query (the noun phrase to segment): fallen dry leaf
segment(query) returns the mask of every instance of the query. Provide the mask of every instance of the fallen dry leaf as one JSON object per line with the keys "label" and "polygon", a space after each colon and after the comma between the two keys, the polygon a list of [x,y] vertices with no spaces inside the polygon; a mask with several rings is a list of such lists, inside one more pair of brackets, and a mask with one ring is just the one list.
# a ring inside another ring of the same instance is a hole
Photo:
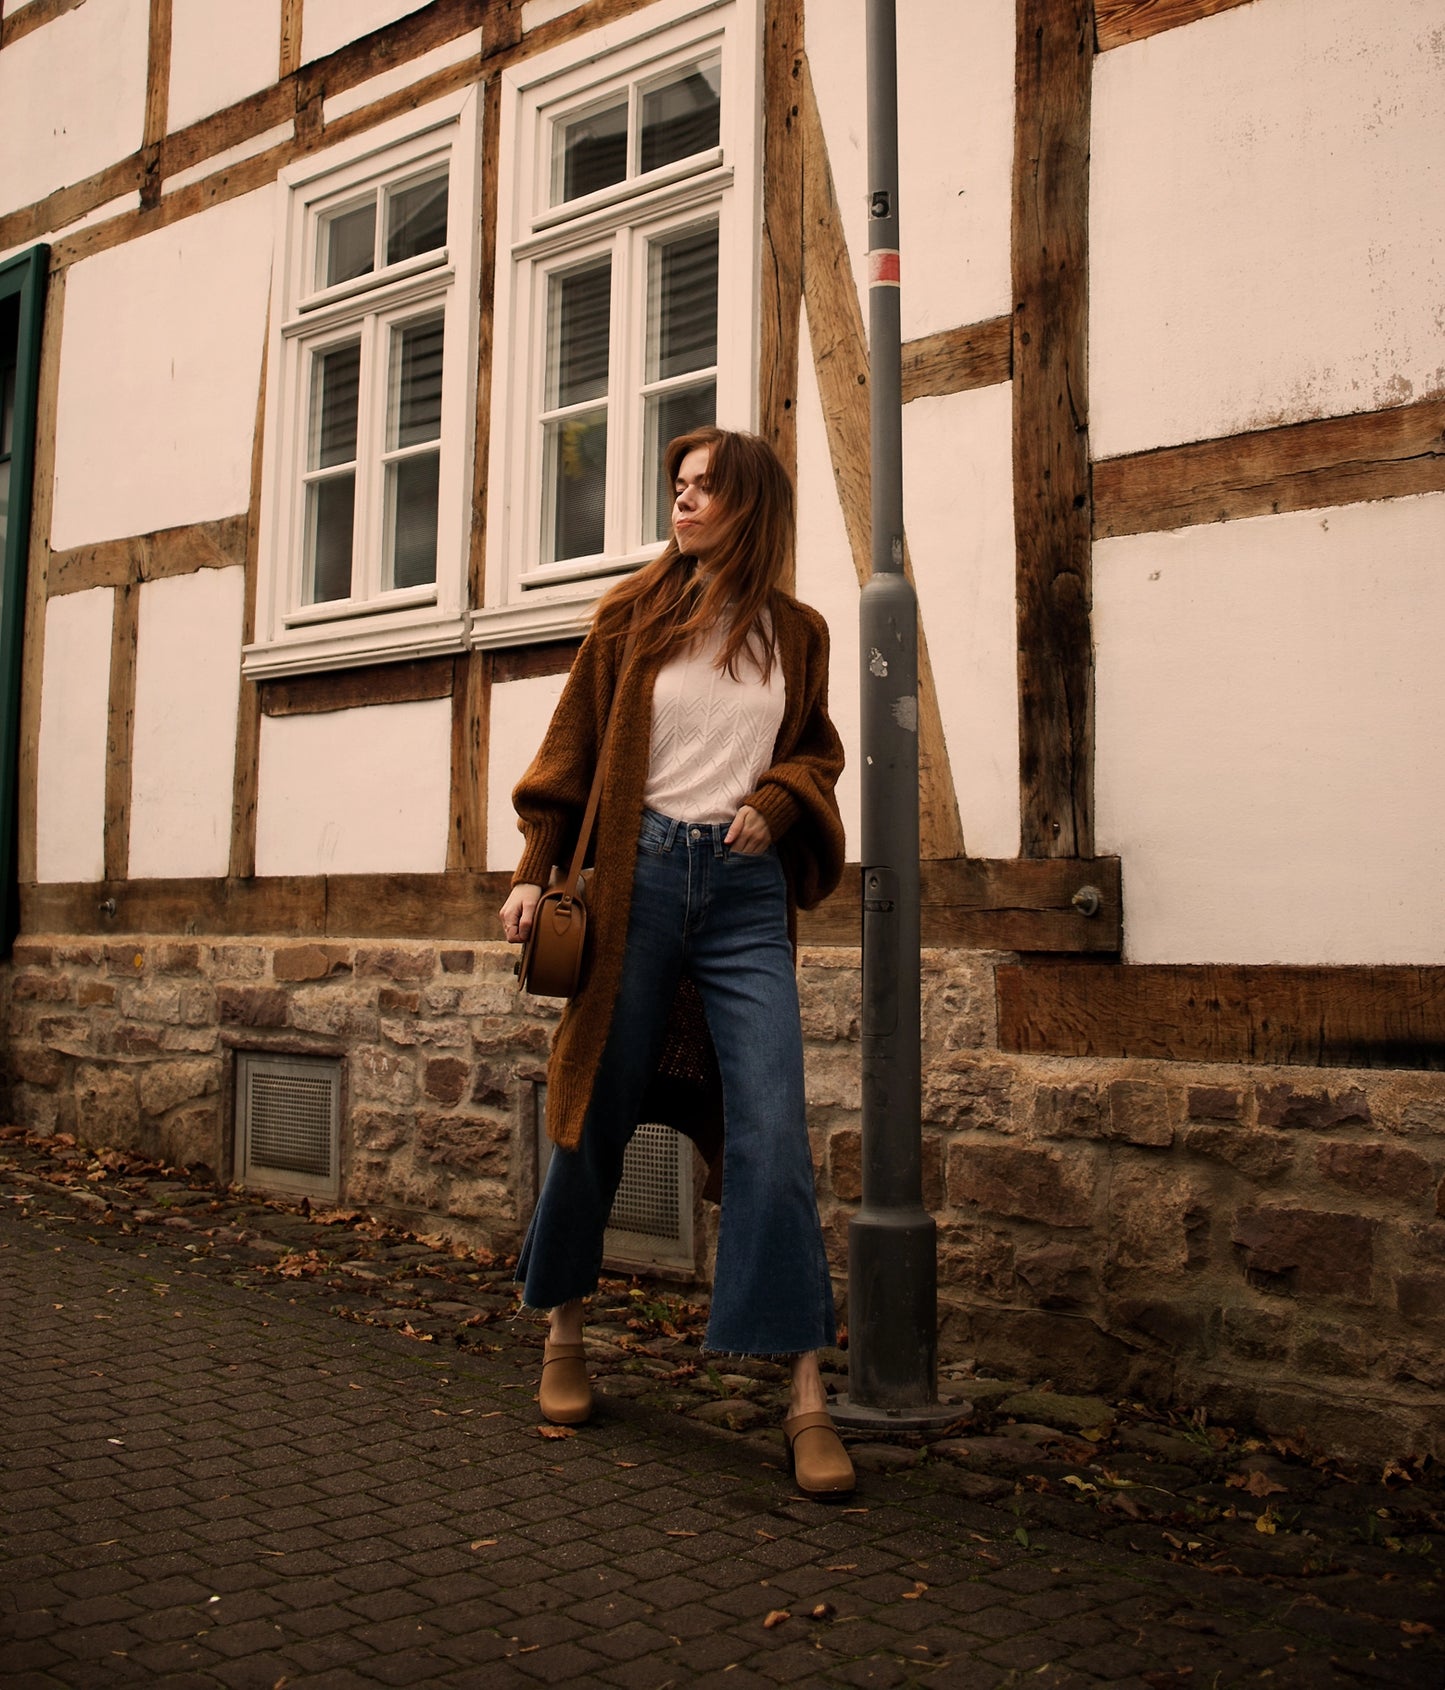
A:
{"label": "fallen dry leaf", "polygon": [[913,1588],[902,1593],[902,1600],[917,1600],[929,1588],[927,1584],[921,1581],[916,1581]]}
{"label": "fallen dry leaf", "polygon": [[836,1614],[836,1609],[832,1603],[820,1602],[811,1611],[811,1618],[820,1621],[832,1618]]}
{"label": "fallen dry leaf", "polygon": [[1255,1530],[1259,1533],[1267,1535],[1275,1535],[1277,1531],[1277,1525],[1271,1514],[1267,1510],[1266,1513],[1258,1517],[1255,1521]]}
{"label": "fallen dry leaf", "polygon": [[824,1570],[836,1572],[849,1572],[857,1569],[857,1563],[829,1564]]}
{"label": "fallen dry leaf", "polygon": [[759,1528],[756,1531],[756,1535],[761,1539],[771,1542],[777,1541],[776,1535],[767,1532]]}
{"label": "fallen dry leaf", "polygon": [[678,1530],[666,1530],[665,1535],[674,1538],[693,1538],[698,1535],[696,1531],[676,1529]]}
{"label": "fallen dry leaf", "polygon": [[1408,1635],[1418,1637],[1434,1635],[1435,1628],[1427,1622],[1402,1620],[1401,1629]]}
{"label": "fallen dry leaf", "polygon": [[792,1617],[790,1611],[774,1609],[769,1611],[763,1622],[764,1629],[772,1629]]}
{"label": "fallen dry leaf", "polygon": [[484,1547],[495,1546],[499,1541],[495,1538],[471,1541],[469,1548],[474,1551]]}
{"label": "fallen dry leaf", "polygon": [[537,1426],[538,1435],[544,1438],[552,1440],[570,1438],[576,1435],[575,1429],[569,1426],[546,1424]]}
{"label": "fallen dry leaf", "polygon": [[1254,1497],[1262,1499],[1272,1494],[1278,1494],[1286,1492],[1286,1487],[1272,1480],[1262,1471],[1255,1471],[1247,1475],[1233,1474],[1227,1478],[1226,1483],[1229,1487],[1242,1489]]}

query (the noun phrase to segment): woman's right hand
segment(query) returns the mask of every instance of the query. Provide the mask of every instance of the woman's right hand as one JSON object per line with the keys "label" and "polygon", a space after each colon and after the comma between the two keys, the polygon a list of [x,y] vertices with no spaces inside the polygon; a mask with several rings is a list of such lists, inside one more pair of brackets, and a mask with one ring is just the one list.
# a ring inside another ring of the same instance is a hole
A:
{"label": "woman's right hand", "polygon": [[535,909],[541,894],[541,886],[529,883],[516,884],[499,912],[507,942],[516,943],[525,941],[531,930]]}

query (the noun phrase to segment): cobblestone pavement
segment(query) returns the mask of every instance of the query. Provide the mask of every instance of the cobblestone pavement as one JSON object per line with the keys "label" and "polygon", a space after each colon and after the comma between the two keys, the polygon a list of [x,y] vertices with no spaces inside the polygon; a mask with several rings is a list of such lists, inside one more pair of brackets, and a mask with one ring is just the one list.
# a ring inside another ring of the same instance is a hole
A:
{"label": "cobblestone pavement", "polygon": [[720,1373],[696,1353],[697,1308],[652,1286],[610,1283],[592,1336],[602,1401],[591,1426],[544,1436],[533,1403],[540,1330],[517,1313],[505,1266],[390,1230],[359,1214],[306,1214],[14,1131],[0,1135],[0,1398],[4,1416],[6,1568],[0,1594],[0,1678],[7,1686],[344,1687],[381,1685],[690,1687],[927,1685],[938,1690],[1387,1686],[1445,1686],[1445,1486],[1438,1471],[1347,1473],[1278,1446],[1008,1381],[958,1379],[974,1406],[931,1445],[855,1445],[861,1484],[852,1506],[828,1508],[794,1496],[782,1469],[777,1370],[729,1361]]}

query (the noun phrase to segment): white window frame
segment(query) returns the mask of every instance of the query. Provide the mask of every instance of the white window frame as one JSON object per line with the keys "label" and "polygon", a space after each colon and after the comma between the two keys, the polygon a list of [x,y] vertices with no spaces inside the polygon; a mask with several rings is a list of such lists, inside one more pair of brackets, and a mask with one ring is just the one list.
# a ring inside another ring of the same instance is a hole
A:
{"label": "white window frame", "polygon": [[[475,411],[480,237],[480,86],[475,84],[281,171],[271,309],[255,638],[244,650],[244,673],[260,678],[455,652],[466,649]],[[388,324],[439,311],[444,319],[444,338],[436,582],[382,592],[383,494],[379,481],[387,374],[384,346]],[[362,344],[354,568],[363,590],[353,598],[305,604],[304,486],[311,355],[329,343],[358,338]],[[325,213],[371,186],[404,185],[444,162],[449,173],[447,245],[370,275],[327,287],[316,286],[318,233]]]}
{"label": "white window frame", "polygon": [[[645,331],[647,242],[662,230],[716,221],[719,228],[717,418],[721,427],[752,428],[757,414],[761,242],[762,0],[660,0],[618,23],[598,27],[503,71],[493,379],[488,479],[485,605],[472,614],[472,645],[493,648],[566,637],[585,629],[598,596],[619,575],[659,554],[661,543],[641,543],[644,492],[642,375]],[[613,255],[608,426],[608,546],[601,556],[552,564],[542,561],[543,486],[541,430],[547,275],[605,249]],[[718,148],[562,205],[550,205],[553,126],[660,74],[711,57],[722,61],[722,107]]]}

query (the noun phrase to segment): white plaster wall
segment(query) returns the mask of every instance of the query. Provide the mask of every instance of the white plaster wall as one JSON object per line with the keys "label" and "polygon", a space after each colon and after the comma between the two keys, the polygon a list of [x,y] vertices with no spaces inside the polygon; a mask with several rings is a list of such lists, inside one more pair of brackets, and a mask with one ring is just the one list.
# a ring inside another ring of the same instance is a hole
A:
{"label": "white plaster wall", "polygon": [[38,879],[43,882],[93,881],[103,879],[105,789],[109,687],[114,591],[109,587],[51,598],[46,606],[38,765],[37,836]]}
{"label": "white plaster wall", "polygon": [[1097,848],[1123,855],[1127,958],[1133,962],[1344,963],[1445,963],[1445,781],[1445,673],[1438,632],[1445,623],[1445,494],[1430,495],[1109,540],[1094,547],[1094,624],[1097,654]]}
{"label": "white plaster wall", "polygon": [[0,53],[0,201],[7,210],[30,204],[59,188],[85,179],[135,152],[142,142],[149,28],[149,0],[108,0],[82,6],[30,32]]}
{"label": "white plaster wall", "polygon": [[1445,391],[1445,329],[1440,282],[1445,264],[1445,9],[1435,0],[1261,0],[1101,55],[1094,83],[1090,224],[1091,438],[1095,455],[1104,456],[1320,416],[1367,410]]}
{"label": "white plaster wall", "polygon": [[488,784],[487,868],[494,871],[513,870],[521,857],[522,838],[511,802],[511,792],[535,755],[565,684],[565,674],[512,681],[494,685],[491,691]]}
{"label": "white plaster wall", "polygon": [[172,132],[278,81],[279,65],[281,0],[172,0],[172,36],[167,125]]}
{"label": "white plaster wall", "polygon": [[1015,857],[1020,847],[1018,748],[1016,570],[1012,496],[1012,384],[999,384],[985,389],[911,402],[903,412],[905,524],[966,847],[972,856]]}
{"label": "white plaster wall", "polygon": [[[902,332],[906,339],[1008,313],[1011,308],[1010,244],[1015,20],[1013,0],[908,0],[898,7],[901,291]],[[810,0],[805,18],[807,51],[856,280],[866,305],[867,197],[864,0]]]}
{"label": "white plaster wall", "polygon": [[805,317],[802,327],[797,404],[797,438],[798,446],[796,595],[823,613],[830,630],[829,712],[844,744],[847,761],[836,791],[852,861],[860,852],[860,722],[858,624],[859,585],[836,488]]}
{"label": "white plaster wall", "polygon": [[132,772],[129,872],[132,877],[225,876],[229,862],[245,572],[235,567],[145,583],[140,592]]}
{"label": "white plaster wall", "polygon": [[256,865],[258,875],[393,872],[439,872],[445,869],[450,813],[451,703],[445,699],[262,719],[258,781]]}
{"label": "white plaster wall", "polygon": [[302,62],[312,61],[409,13],[422,9],[427,0],[307,0],[303,9],[302,42]]}
{"label": "white plaster wall", "polygon": [[268,299],[273,235],[273,189],[267,187],[72,265],[68,278],[61,351],[52,542],[56,549],[235,514],[248,508],[253,431]]}

